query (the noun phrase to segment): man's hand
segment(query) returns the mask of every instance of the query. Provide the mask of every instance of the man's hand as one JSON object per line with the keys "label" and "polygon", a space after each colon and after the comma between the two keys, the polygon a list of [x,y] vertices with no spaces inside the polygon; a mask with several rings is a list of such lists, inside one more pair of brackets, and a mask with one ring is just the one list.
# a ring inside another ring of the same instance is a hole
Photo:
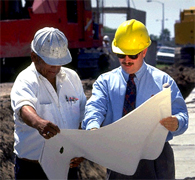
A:
{"label": "man's hand", "polygon": [[99,128],[97,128],[92,128],[89,130],[95,130]]}
{"label": "man's hand", "polygon": [[70,164],[70,168],[78,167],[80,164],[84,159],[83,157],[78,157],[71,159]]}
{"label": "man's hand", "polygon": [[41,136],[42,135],[45,139],[49,139],[54,136],[58,134],[56,133],[60,133],[60,130],[57,125],[56,125],[49,121],[45,120],[39,120],[39,122],[37,124],[36,128],[39,132]]}
{"label": "man's hand", "polygon": [[42,136],[46,139],[49,139],[54,136],[58,133],[60,133],[60,130],[58,126],[47,120],[43,119],[40,117],[39,117],[34,108],[28,105],[26,105],[21,108],[20,113],[22,120],[29,126],[38,130],[41,136]]}
{"label": "man's hand", "polygon": [[166,118],[165,118],[160,121],[161,125],[162,125],[167,129],[170,131],[176,131],[178,129],[179,123],[177,118],[175,117],[177,116],[171,116]]}

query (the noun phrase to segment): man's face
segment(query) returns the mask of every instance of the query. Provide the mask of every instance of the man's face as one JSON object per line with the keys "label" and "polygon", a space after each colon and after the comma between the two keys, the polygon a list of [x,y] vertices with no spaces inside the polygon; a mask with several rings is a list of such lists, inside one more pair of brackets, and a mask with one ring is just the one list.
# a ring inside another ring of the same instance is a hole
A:
{"label": "man's face", "polygon": [[143,63],[143,58],[145,57],[147,50],[146,48],[145,50],[144,50],[140,53],[136,59],[132,59],[127,56],[124,57],[126,58],[118,58],[121,66],[126,73],[131,74],[136,73],[141,67]]}
{"label": "man's face", "polygon": [[61,68],[61,66],[55,66],[46,64],[41,58],[34,53],[34,54],[35,55],[31,56],[32,60],[33,61],[38,72],[43,76],[50,81],[50,82],[56,78],[56,76],[59,72]]}

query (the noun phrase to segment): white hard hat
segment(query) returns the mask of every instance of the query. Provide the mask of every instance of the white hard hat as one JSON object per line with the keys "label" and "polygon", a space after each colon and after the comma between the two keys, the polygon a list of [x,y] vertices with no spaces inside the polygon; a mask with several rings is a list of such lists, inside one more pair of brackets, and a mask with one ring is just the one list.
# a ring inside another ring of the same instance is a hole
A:
{"label": "white hard hat", "polygon": [[109,36],[105,35],[103,38],[104,41],[110,41],[110,40]]}
{"label": "white hard hat", "polygon": [[66,37],[62,32],[55,28],[51,27],[46,27],[37,31],[32,42],[31,43],[31,49],[48,64],[51,65],[64,65],[70,63],[72,60],[72,58],[68,49],[68,41]]}

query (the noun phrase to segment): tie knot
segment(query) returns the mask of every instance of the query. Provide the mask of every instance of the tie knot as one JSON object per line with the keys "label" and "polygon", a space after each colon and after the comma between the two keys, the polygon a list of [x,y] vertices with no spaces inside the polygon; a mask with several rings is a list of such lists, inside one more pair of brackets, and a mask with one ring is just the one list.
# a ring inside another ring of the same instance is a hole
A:
{"label": "tie knot", "polygon": [[135,74],[130,74],[129,77],[132,81],[133,80],[135,76]]}

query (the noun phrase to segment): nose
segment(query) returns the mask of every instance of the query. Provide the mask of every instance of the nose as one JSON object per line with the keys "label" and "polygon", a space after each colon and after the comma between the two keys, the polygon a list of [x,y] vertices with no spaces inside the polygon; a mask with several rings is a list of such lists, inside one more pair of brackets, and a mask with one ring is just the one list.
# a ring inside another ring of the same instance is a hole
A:
{"label": "nose", "polygon": [[131,61],[132,59],[127,56],[125,56],[124,61],[126,62],[127,61]]}
{"label": "nose", "polygon": [[128,56],[124,57],[127,59],[125,60],[130,60],[131,61],[135,59],[133,59]]}
{"label": "nose", "polygon": [[62,66],[51,66],[51,69],[54,71],[59,71],[61,67]]}

